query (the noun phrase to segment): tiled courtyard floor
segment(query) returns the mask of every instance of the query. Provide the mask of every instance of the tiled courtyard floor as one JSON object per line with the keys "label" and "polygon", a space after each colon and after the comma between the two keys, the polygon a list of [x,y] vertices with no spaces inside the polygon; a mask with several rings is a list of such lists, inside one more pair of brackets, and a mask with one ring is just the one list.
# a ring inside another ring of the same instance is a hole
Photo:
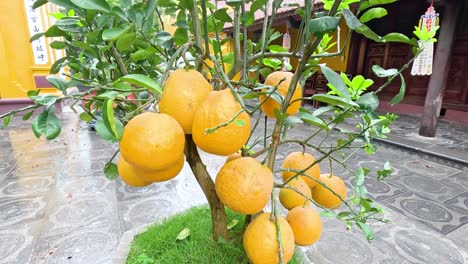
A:
{"label": "tiled courtyard floor", "polygon": [[[62,117],[64,125],[61,137],[50,142],[35,139],[28,124],[22,123],[15,119],[7,130],[0,130],[0,263],[54,263],[75,264],[111,263],[121,236],[126,231],[205,202],[204,196],[186,164],[181,174],[171,181],[142,188],[133,188],[123,185],[121,181],[109,181],[103,176],[102,168],[116,147],[102,140],[92,132],[72,114],[64,113]],[[304,248],[307,263],[418,263],[468,263],[468,168],[447,166],[395,148],[381,146],[377,155],[369,156],[359,153],[348,162],[351,168],[362,166],[374,169],[366,184],[371,196],[382,204],[391,223],[374,225],[376,239],[371,243],[366,242],[363,236],[357,229],[347,233],[344,223],[326,219],[321,240],[310,248]],[[392,177],[384,182],[375,180],[375,169],[382,169],[385,161],[391,161],[396,169]],[[214,175],[224,162],[224,158],[202,155],[210,172]],[[466,151],[465,144],[468,137],[468,129],[454,136],[453,147]],[[348,185],[352,186],[352,175],[337,166],[333,171],[343,178]],[[311,133],[312,127],[302,126],[292,131],[293,135],[304,136]],[[281,159],[292,151],[294,146],[284,145],[279,153]],[[326,172],[330,167],[324,164],[321,169]],[[413,124],[408,124],[407,130],[414,129]]]}

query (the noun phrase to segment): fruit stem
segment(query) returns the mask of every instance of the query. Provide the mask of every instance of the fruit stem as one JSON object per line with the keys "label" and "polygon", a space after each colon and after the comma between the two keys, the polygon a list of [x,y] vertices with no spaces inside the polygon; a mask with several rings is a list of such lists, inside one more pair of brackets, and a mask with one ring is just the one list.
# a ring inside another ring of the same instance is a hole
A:
{"label": "fruit stem", "polygon": [[229,232],[228,234],[226,215],[223,204],[220,200],[216,193],[215,189],[215,185],[200,157],[197,147],[192,138],[192,135],[186,135],[185,155],[187,160],[196,179],[202,189],[210,207],[213,229],[213,237],[215,241],[217,241],[222,238],[222,239],[227,240],[229,239]]}

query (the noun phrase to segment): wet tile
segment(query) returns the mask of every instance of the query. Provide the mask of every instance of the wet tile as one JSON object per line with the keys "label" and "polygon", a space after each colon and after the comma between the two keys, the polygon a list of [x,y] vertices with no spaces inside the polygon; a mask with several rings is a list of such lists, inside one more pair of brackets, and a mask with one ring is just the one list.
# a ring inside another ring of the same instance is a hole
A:
{"label": "wet tile", "polygon": [[[403,190],[394,185],[393,185],[386,180],[378,180],[371,178],[367,177],[369,178],[366,178],[364,184],[369,193],[370,197],[377,201],[382,201],[388,198],[404,193],[407,190]],[[354,187],[354,177],[350,182]]]}
{"label": "wet tile", "polygon": [[452,208],[460,213],[468,216],[468,192],[466,192],[444,202],[446,204],[451,206]]}
{"label": "wet tile", "polygon": [[390,198],[384,201],[383,204],[411,219],[416,220],[429,227],[443,234],[447,234],[466,223],[468,223],[468,216],[459,213],[449,206],[439,202],[433,201],[418,195],[411,192],[407,192],[398,196]]}
{"label": "wet tile", "polygon": [[101,223],[94,225],[89,225],[82,228],[71,230],[67,230],[66,232],[49,236],[41,237],[38,241],[35,248],[33,259],[31,263],[38,264],[46,263],[51,264],[55,263],[60,264],[78,264],[97,263],[95,264],[109,263],[109,261],[115,253],[118,243],[122,233],[118,220],[113,222]]}
{"label": "wet tile", "polygon": [[122,202],[120,202],[118,206],[119,216],[123,223],[123,231],[125,231],[150,223],[160,220],[175,213],[183,211],[185,209],[175,194],[169,197],[165,196],[150,197]]}
{"label": "wet tile", "polygon": [[10,198],[31,196],[35,196],[44,193],[53,191],[55,184],[55,179],[53,176],[39,177],[22,177],[20,178],[11,176],[7,178],[7,180],[0,184],[0,197],[6,198]]}
{"label": "wet tile", "polygon": [[117,178],[116,182],[117,194],[117,200],[120,202],[127,201],[147,197],[154,196],[152,197],[159,196],[163,197],[167,196],[176,195],[175,189],[170,182],[153,183],[147,186],[143,187],[134,187],[127,185],[121,180]]}
{"label": "wet tile", "polygon": [[1,229],[0,227],[0,263],[6,264],[29,263],[33,250],[36,241],[40,231],[41,221],[38,221],[22,225]]}
{"label": "wet tile", "polygon": [[95,195],[90,195],[60,199],[56,199],[50,210],[48,211],[42,234],[44,236],[60,233],[75,229],[80,227],[112,221],[116,221],[118,218],[117,212],[114,203],[114,198],[113,194],[93,194]]}
{"label": "wet tile", "polygon": [[57,183],[56,196],[61,197],[67,197],[71,196],[75,197],[81,195],[98,194],[113,193],[114,189],[115,182],[108,179],[103,176],[99,177],[82,177],[76,178],[63,176],[58,179]]}
{"label": "wet tile", "polygon": [[191,171],[189,166],[186,164],[180,174],[176,177],[170,181],[174,187],[177,194],[182,204],[185,208],[189,208],[195,206],[207,203],[206,198],[202,190]]}
{"label": "wet tile", "polygon": [[455,184],[445,181],[438,180],[428,177],[421,176],[417,174],[409,174],[395,177],[388,180],[403,190],[409,190],[429,199],[434,200],[441,202],[445,201],[465,191],[465,189]]}
{"label": "wet tile", "polygon": [[400,169],[405,170],[419,174],[437,179],[439,179],[453,175],[459,172],[459,170],[434,162],[418,158],[411,158],[413,159],[406,160],[401,164],[395,164],[395,167]]}
{"label": "wet tile", "polygon": [[77,162],[66,162],[63,167],[62,174],[69,177],[80,177],[103,176],[104,178],[104,173],[103,169],[107,161],[103,160],[85,160]]}
{"label": "wet tile", "polygon": [[468,247],[467,249],[468,241],[468,224],[466,224],[447,235],[447,238],[451,240],[453,243],[457,245],[461,252],[464,256],[465,260],[465,263],[468,263]]}
{"label": "wet tile", "polygon": [[468,189],[468,171],[463,171],[459,173],[448,178],[447,177],[447,181],[464,187],[466,189]]}
{"label": "wet tile", "polygon": [[0,198],[0,228],[35,221],[43,218],[45,213],[46,208],[48,203],[48,196],[44,195],[40,196],[32,197],[13,199],[8,199]]}
{"label": "wet tile", "polygon": [[444,236],[438,234],[432,230],[424,227],[419,224],[409,221],[404,220],[391,228],[386,229],[376,233],[375,236],[376,239],[372,242],[378,250],[387,255],[387,259],[379,263],[401,263],[395,261],[401,258],[408,260],[402,263],[447,263],[460,264],[464,263],[464,258],[462,253],[463,249],[458,246]]}

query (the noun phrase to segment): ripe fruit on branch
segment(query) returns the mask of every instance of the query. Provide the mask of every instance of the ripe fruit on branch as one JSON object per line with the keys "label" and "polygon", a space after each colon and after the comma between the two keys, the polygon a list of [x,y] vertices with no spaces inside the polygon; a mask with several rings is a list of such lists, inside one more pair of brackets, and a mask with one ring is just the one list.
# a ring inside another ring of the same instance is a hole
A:
{"label": "ripe fruit on branch", "polygon": [[118,170],[118,172],[121,178],[127,185],[135,187],[142,187],[147,186],[151,184],[151,182],[143,180],[142,178],[138,177],[138,176],[133,169],[131,164],[130,164],[122,157],[120,157],[117,164]]}
{"label": "ripe fruit on branch", "polygon": [[[276,225],[270,213],[262,213],[253,220],[246,228],[243,238],[243,242],[244,248],[250,260],[254,264],[274,264],[279,263],[279,256],[278,258],[279,247],[277,237]],[[283,217],[279,216],[279,223],[280,233],[283,251],[283,263],[288,263],[294,254],[295,244],[293,231],[286,220]]]}
{"label": "ripe fruit on branch", "polygon": [[[241,149],[247,141],[250,133],[250,116],[245,112],[241,112],[236,118],[235,116],[242,110],[241,106],[235,99],[229,88],[221,91],[212,91],[197,110],[194,117],[192,131],[193,139],[197,146],[206,152],[217,155],[226,156],[234,153]],[[213,133],[208,133],[207,130],[226,123],[234,117],[234,121],[224,126],[217,129]]]}
{"label": "ripe fruit on branch", "polygon": [[163,93],[158,105],[161,113],[165,113],[170,115],[178,121],[186,134],[191,134],[193,120],[195,112],[201,103],[205,100],[212,88],[208,82],[199,71],[192,70],[178,69],[171,73],[165,82]]}
{"label": "ripe fruit on branch", "polygon": [[[300,206],[309,205],[310,201],[305,197],[294,190],[295,189],[282,188],[279,193],[279,199],[281,203],[286,209],[290,210],[295,207]],[[296,189],[301,193],[305,195],[310,199],[312,198],[311,190],[303,179],[299,177],[297,177],[286,184]]]}
{"label": "ripe fruit on branch", "polygon": [[318,213],[314,209],[309,206],[300,206],[294,208],[288,212],[286,219],[294,232],[294,236],[296,245],[303,246],[309,246],[318,241],[321,235],[322,229],[322,222]]}
{"label": "ripe fruit on branch", "polygon": [[[269,74],[265,80],[265,85],[274,86],[278,86],[277,92],[284,97],[288,91],[293,75],[294,74],[290,72],[279,71]],[[301,100],[294,101],[302,97],[302,88],[298,83],[295,90],[293,94],[290,102],[296,101],[294,103],[290,104],[286,111],[287,115],[295,115],[298,111],[301,104]],[[261,105],[261,109],[268,117],[272,118],[276,118],[274,111],[275,108],[281,111],[281,105],[274,99],[270,97]],[[258,97],[260,102],[264,101],[267,95],[262,95]]]}
{"label": "ripe fruit on branch", "polygon": [[234,211],[244,214],[254,214],[260,212],[266,205],[270,197],[273,187],[273,174],[269,168],[261,164],[253,158],[247,157],[242,157],[226,162],[217,175],[215,182],[216,193],[225,206]]}
{"label": "ripe fruit on branch", "polygon": [[183,168],[185,159],[183,155],[176,162],[167,168],[162,170],[157,170],[151,171],[143,170],[137,167],[133,166],[133,170],[138,177],[146,181],[153,182],[160,182],[167,181],[177,176]]}
{"label": "ripe fruit on branch", "polygon": [[122,138],[119,144],[121,153],[124,159],[132,165],[144,170],[164,170],[176,163],[183,154],[185,142],[185,136],[182,128],[176,120],[167,114],[162,114],[147,112],[136,116],[128,122],[124,129]]}
{"label": "ripe fruit on branch", "polygon": [[[336,209],[342,204],[342,200],[345,200],[347,196],[347,189],[342,179],[337,176],[328,174],[320,174],[320,181],[328,187],[328,189],[321,185],[322,184],[317,184],[312,190],[312,198],[319,204],[329,209]],[[330,189],[334,191],[337,195],[332,193],[329,189]]]}
{"label": "ripe fruit on branch", "polygon": [[[311,154],[307,153],[299,152],[293,152],[286,157],[283,163],[282,169],[292,169],[298,171],[300,171],[308,167],[315,162],[315,158]],[[309,176],[318,179],[320,178],[320,169],[319,164],[316,164],[304,172]],[[310,188],[316,187],[317,182],[304,175],[299,176],[305,181]],[[284,181],[297,174],[295,172],[291,172],[283,171],[282,176]]]}

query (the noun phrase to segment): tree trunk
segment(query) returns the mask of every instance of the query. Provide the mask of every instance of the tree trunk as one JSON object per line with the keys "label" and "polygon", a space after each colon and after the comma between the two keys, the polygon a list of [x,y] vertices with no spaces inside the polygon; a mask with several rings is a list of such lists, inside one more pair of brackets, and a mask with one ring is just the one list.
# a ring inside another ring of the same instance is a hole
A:
{"label": "tree trunk", "polygon": [[215,189],[215,185],[200,157],[197,147],[194,142],[191,135],[186,135],[186,139],[185,154],[186,158],[197,181],[201,187],[208,201],[210,208],[213,225],[213,237],[216,242],[221,238],[226,240],[229,238],[227,226],[227,221],[223,203],[219,199],[216,193]]}
{"label": "tree trunk", "polygon": [[445,13],[441,23],[440,34],[438,39],[438,43],[435,54],[433,73],[430,80],[424,106],[424,112],[420,124],[419,135],[429,137],[435,137],[439,117],[442,104],[444,90],[447,82],[448,74],[450,67],[450,59],[452,51],[452,48],[455,37],[455,31],[457,23],[457,18],[463,3],[459,0],[450,0],[445,2]]}

